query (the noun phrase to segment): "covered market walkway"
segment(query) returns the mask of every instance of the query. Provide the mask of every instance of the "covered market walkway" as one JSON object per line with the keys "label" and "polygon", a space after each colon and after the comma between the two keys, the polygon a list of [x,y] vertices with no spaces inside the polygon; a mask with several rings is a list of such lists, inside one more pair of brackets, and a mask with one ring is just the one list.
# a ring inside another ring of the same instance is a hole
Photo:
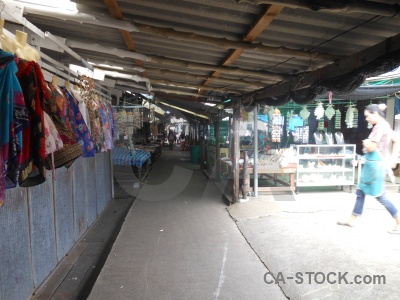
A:
{"label": "covered market walkway", "polygon": [[[72,286],[70,282],[79,281],[87,272],[68,274],[58,288],[44,298],[43,289],[37,293],[37,299],[161,299],[311,299],[331,298],[340,299],[376,298],[397,299],[400,293],[397,265],[400,248],[400,236],[391,235],[386,232],[393,224],[387,212],[375,201],[368,199],[364,218],[357,228],[348,228],[336,225],[336,221],[347,216],[354,202],[354,194],[333,187],[316,190],[306,190],[298,195],[287,193],[264,194],[245,202],[228,206],[215,184],[209,181],[197,164],[191,163],[189,152],[180,152],[177,148],[172,151],[166,150],[156,162],[126,216],[119,233],[109,250],[109,254],[97,278],[87,283],[85,287]],[[119,213],[112,202],[94,226],[101,222],[106,232],[105,219]],[[388,188],[390,198],[399,206],[397,187]],[[358,274],[365,282],[353,285],[353,280]],[[132,190],[126,189],[125,198],[112,201],[127,201]],[[52,275],[45,285],[50,292]],[[278,284],[268,284],[274,277]],[[339,280],[341,274],[345,274],[345,280]],[[64,290],[68,283],[72,290]],[[122,185],[129,186],[125,181]]]}

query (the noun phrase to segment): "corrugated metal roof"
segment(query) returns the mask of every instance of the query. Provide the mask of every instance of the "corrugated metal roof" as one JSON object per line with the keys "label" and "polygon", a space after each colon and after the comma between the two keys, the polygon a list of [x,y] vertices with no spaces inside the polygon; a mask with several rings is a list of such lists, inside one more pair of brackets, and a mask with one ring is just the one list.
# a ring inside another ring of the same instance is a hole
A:
{"label": "corrugated metal roof", "polygon": [[[102,26],[75,22],[68,18],[63,20],[48,13],[39,13],[26,9],[24,17],[43,31],[48,31],[69,41],[79,41],[98,45],[93,49],[71,48],[86,60],[103,61],[133,67],[139,64],[145,69],[144,73],[127,69],[121,72],[142,76],[149,79],[155,96],[166,100],[186,102],[207,101],[207,97],[197,97],[201,94],[214,99],[226,99],[233,96],[266,89],[272,87],[269,96],[279,95],[289,88],[291,80],[297,80],[296,87],[301,88],[303,77],[314,72],[320,72],[306,82],[305,87],[315,78],[327,78],[341,75],[355,69],[364,63],[385,54],[385,50],[373,51],[368,49],[380,43],[397,40],[400,29],[399,16],[385,17],[372,12],[364,13],[329,12],[329,10],[314,11],[310,9],[285,7],[269,3],[296,3],[296,1],[260,1],[265,4],[254,5],[258,0],[241,1],[223,0],[107,0],[103,1],[85,0],[76,0],[80,12],[91,15],[123,18],[120,22],[125,24],[131,21],[138,26],[140,32],[132,31],[123,37],[124,32],[106,25]],[[138,61],[131,58],[123,58],[110,53],[102,53],[102,48],[107,47],[127,50],[129,42],[132,51],[146,55],[150,61]],[[42,48],[42,51],[61,61],[65,60],[65,55]],[[374,1],[381,7],[398,3],[395,1]],[[256,44],[261,46],[233,53],[235,49]],[[143,89],[147,88],[145,82],[131,82]],[[400,46],[393,41],[390,51],[397,51]],[[349,65],[349,61],[361,54],[360,60]],[[357,5],[365,6],[372,1],[360,1]],[[322,57],[316,53],[331,55],[331,59]],[[315,1],[315,7],[327,1]],[[252,32],[253,25],[258,27]],[[322,69],[329,65],[330,69]],[[219,70],[221,74],[213,74]]]}

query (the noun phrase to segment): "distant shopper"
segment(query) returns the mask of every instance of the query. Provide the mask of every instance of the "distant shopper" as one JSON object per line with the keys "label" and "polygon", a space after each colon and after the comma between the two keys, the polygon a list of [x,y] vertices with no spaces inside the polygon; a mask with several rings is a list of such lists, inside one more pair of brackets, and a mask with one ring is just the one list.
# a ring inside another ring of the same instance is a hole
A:
{"label": "distant shopper", "polygon": [[169,130],[168,138],[169,146],[169,150],[173,150],[173,147],[175,139],[175,135],[173,131],[171,130]]}
{"label": "distant shopper", "polygon": [[[357,199],[352,214],[347,222],[338,222],[338,225],[354,226],[357,220],[362,214],[366,195],[374,196],[387,210],[396,221],[396,226],[388,233],[400,234],[400,219],[398,209],[387,199],[384,188],[384,182],[387,171],[393,176],[392,169],[396,166],[398,157],[400,142],[398,136],[391,128],[389,124],[385,119],[386,104],[370,104],[365,108],[364,115],[366,120],[374,126],[368,138],[363,141],[364,153],[365,162],[362,165],[361,173],[358,186],[356,191]],[[392,142],[392,150],[390,154],[390,142]]]}
{"label": "distant shopper", "polygon": [[180,150],[183,151],[185,150],[185,136],[184,132],[181,132],[179,139],[180,138],[179,142],[180,140]]}

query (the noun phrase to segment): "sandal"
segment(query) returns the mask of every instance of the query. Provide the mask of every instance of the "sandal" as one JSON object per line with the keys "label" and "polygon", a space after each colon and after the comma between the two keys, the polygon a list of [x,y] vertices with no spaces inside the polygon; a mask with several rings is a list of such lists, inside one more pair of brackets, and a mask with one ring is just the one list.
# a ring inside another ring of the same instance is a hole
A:
{"label": "sandal", "polygon": [[337,224],[338,225],[351,227],[355,227],[355,225],[351,224],[348,222],[344,222],[338,221]]}
{"label": "sandal", "polygon": [[397,226],[393,229],[388,231],[388,233],[393,234],[400,234],[400,227],[398,226]]}

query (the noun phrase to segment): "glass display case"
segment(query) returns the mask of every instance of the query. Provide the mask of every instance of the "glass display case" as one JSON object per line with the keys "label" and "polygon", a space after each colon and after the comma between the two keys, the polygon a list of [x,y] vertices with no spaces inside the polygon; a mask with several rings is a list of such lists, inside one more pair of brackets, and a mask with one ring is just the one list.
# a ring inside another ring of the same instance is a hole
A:
{"label": "glass display case", "polygon": [[355,181],[355,165],[354,167],[356,145],[349,144],[335,145],[312,145],[296,145],[298,161],[296,175],[296,193],[298,193],[300,187],[325,186],[340,186],[343,190],[343,186],[349,186],[351,191]]}

